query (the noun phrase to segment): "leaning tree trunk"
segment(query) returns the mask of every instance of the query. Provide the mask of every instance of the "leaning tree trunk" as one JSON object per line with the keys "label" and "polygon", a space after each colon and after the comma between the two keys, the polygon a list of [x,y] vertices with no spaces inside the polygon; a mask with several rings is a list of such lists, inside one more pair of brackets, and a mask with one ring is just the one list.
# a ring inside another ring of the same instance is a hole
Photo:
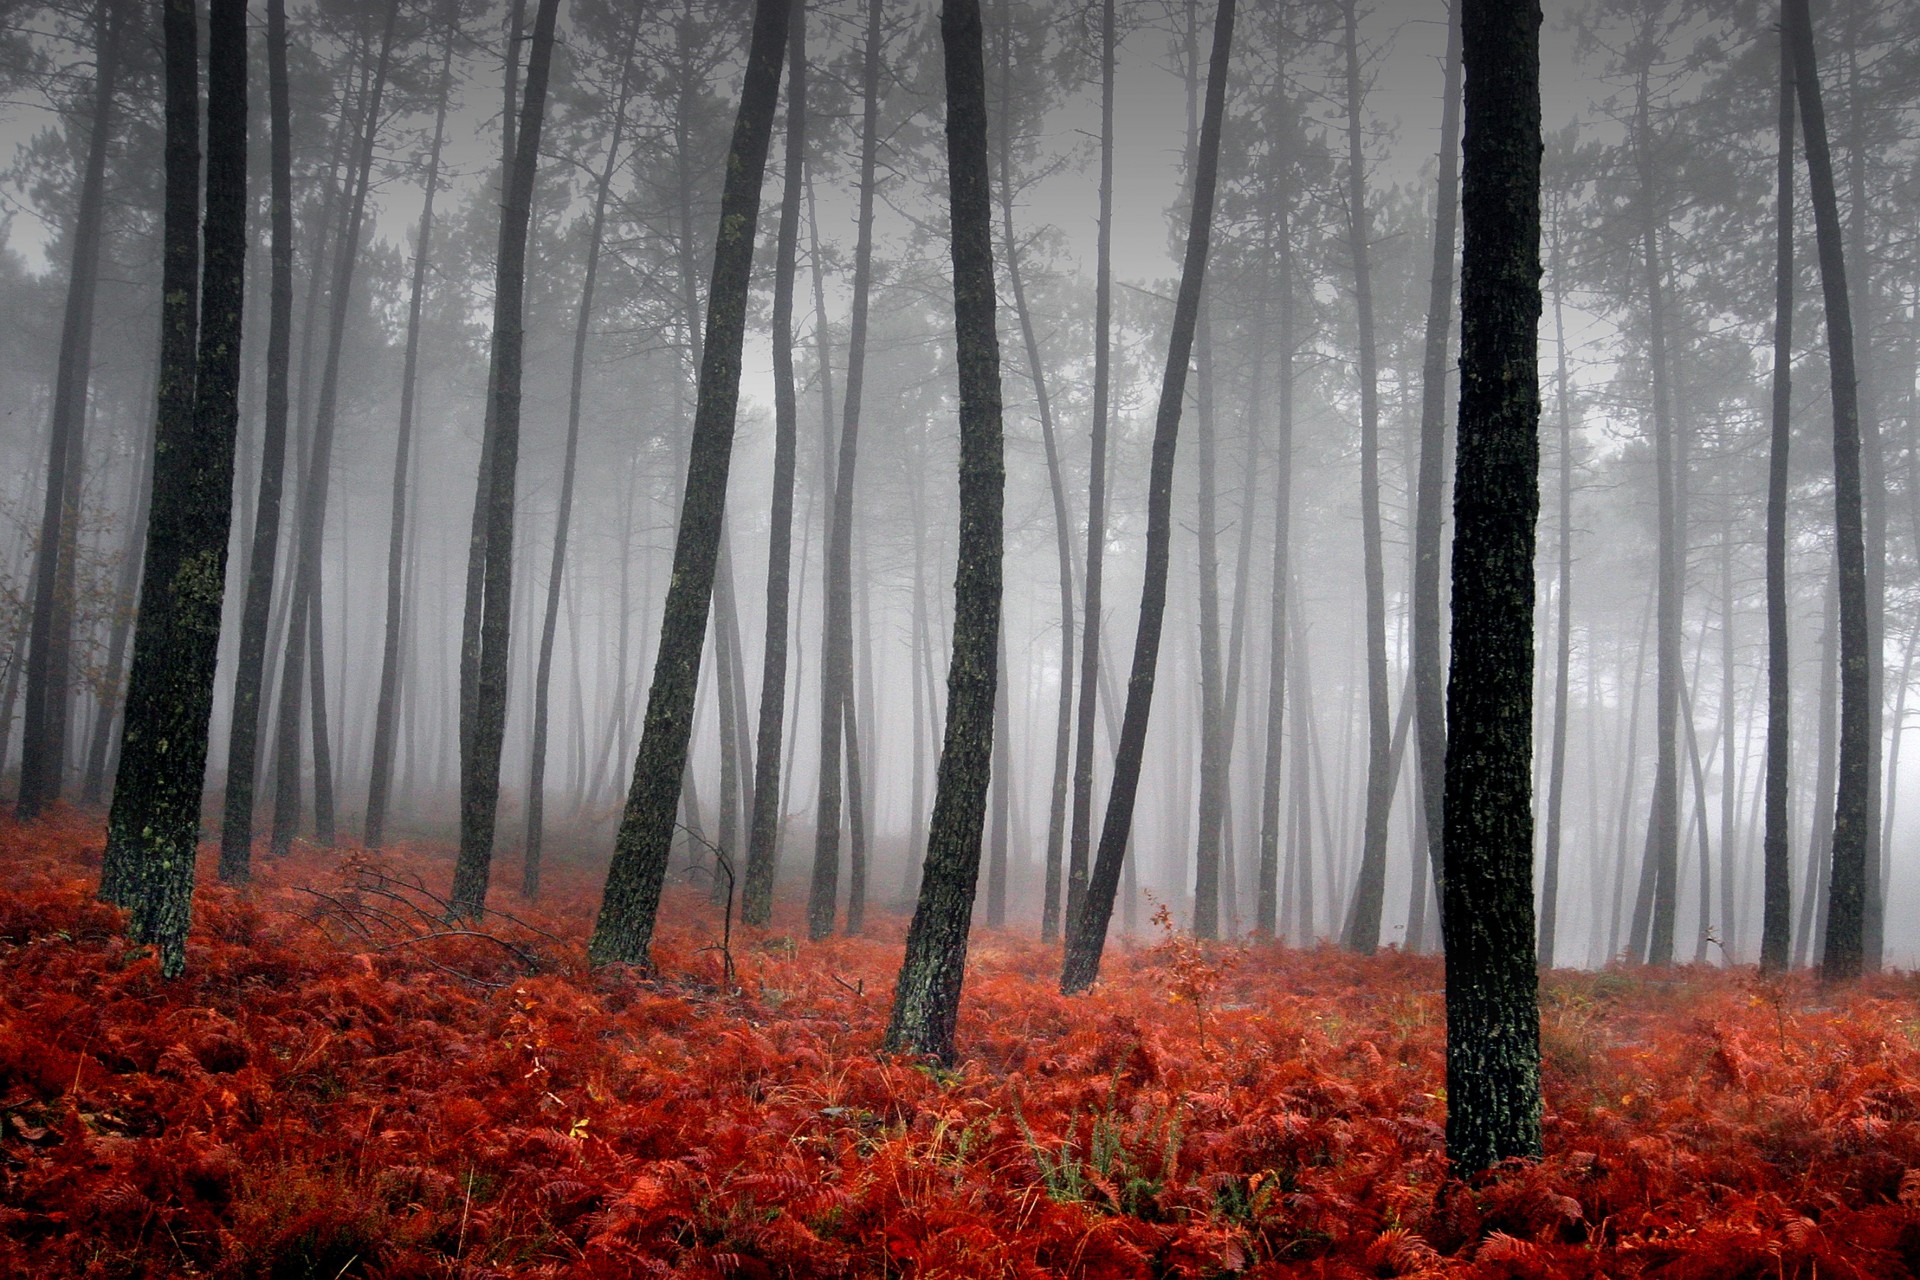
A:
{"label": "leaning tree trunk", "polygon": [[1417,768],[1428,852],[1437,898],[1444,902],[1443,850],[1446,729],[1441,589],[1447,432],[1445,400],[1454,287],[1454,250],[1459,204],[1458,163],[1460,143],[1461,56],[1460,12],[1457,4],[1451,7],[1443,94],[1436,211],[1422,367],[1419,458],[1416,483],[1410,649],[1416,706]]}
{"label": "leaning tree trunk", "polygon": [[[45,493],[34,572],[28,651],[22,753],[17,811],[20,820],[32,820],[61,795],[64,773],[72,617],[71,600],[61,600],[60,583],[72,577],[71,564],[62,564],[73,548],[90,374],[93,325],[105,215],[105,173],[117,80],[119,35],[124,24],[118,17],[116,0],[97,0],[94,47],[95,73],[92,113],[72,240],[73,254],[55,379]],[[176,338],[172,354],[190,374],[183,393],[191,396],[192,321],[189,313],[185,327],[162,329]],[[192,307],[191,290],[178,306]],[[183,264],[190,280],[192,259]]]}
{"label": "leaning tree trunk", "polygon": [[826,546],[820,678],[821,710],[815,853],[808,902],[809,936],[817,941],[831,934],[837,905],[843,740],[843,721],[852,719],[846,708],[852,697],[851,548],[855,479],[871,284],[873,211],[878,139],[879,74],[882,0],[869,0],[862,89],[863,113],[858,214],[848,368]]}
{"label": "leaning tree trunk", "polygon": [[996,331],[986,90],[979,0],[946,0],[940,13],[948,100],[946,125],[960,430],[958,559],[946,726],[919,900],[909,929],[884,1049],[951,1061],[979,864],[992,755],[1002,597],[1004,450],[999,350]]}
{"label": "leaning tree trunk", "polygon": [[1211,235],[1235,0],[1221,0],[1216,14],[1199,150],[1196,160],[1187,243],[1158,407],[1148,488],[1148,531],[1141,608],[1127,696],[1103,827],[1082,910],[1070,922],[1061,982],[1063,992],[1074,993],[1090,988],[1096,977],[1129,839],[1142,766],[1165,609],[1172,527],[1171,494],[1174,462],[1188,366],[1190,362]]}
{"label": "leaning tree trunk", "polygon": [[1110,400],[1112,245],[1116,44],[1115,0],[1103,0],[1101,23],[1101,111],[1099,203],[1096,252],[1095,323],[1091,418],[1088,523],[1081,655],[1077,697],[1072,815],[1069,829],[1066,931],[1076,931],[1090,873],[1094,771],[1093,744],[1099,673],[1104,555],[1108,413]]}
{"label": "leaning tree trunk", "polygon": [[493,852],[507,698],[514,513],[520,428],[525,270],[531,208],[559,0],[539,0],[532,34],[513,165],[508,180],[499,233],[487,419],[475,506],[485,512],[480,538],[469,550],[484,566],[477,576],[469,569],[469,589],[478,579],[480,600],[467,606],[480,619],[470,653],[463,653],[462,711],[460,847],[450,900],[450,915],[459,919],[477,918],[484,909]]}
{"label": "leaning tree trunk", "polygon": [[1348,140],[1348,222],[1354,274],[1359,343],[1361,512],[1366,623],[1366,657],[1368,700],[1368,763],[1361,858],[1343,942],[1347,948],[1370,955],[1378,946],[1384,905],[1387,836],[1395,779],[1390,760],[1392,725],[1388,685],[1385,592],[1380,502],[1378,378],[1370,247],[1370,224],[1361,133],[1361,83],[1357,29],[1357,0],[1345,0],[1345,38]]}
{"label": "leaning tree trunk", "polygon": [[575,326],[569,388],[568,424],[546,599],[535,674],[522,893],[529,900],[537,898],[540,888],[551,671],[574,496],[586,361],[611,181],[616,168],[632,89],[632,55],[640,24],[637,9],[621,52],[620,82],[606,154],[597,180],[579,308]]}
{"label": "leaning tree trunk", "polygon": [[1822,971],[1829,980],[1849,980],[1862,972],[1870,831],[1876,821],[1870,809],[1872,773],[1869,601],[1862,511],[1861,434],[1854,354],[1854,336],[1833,171],[1807,0],[1786,0],[1782,15],[1792,54],[1816,225],[1816,239],[1827,327],[1833,410],[1835,530],[1840,651],[1840,718],[1838,767],[1828,905]]}
{"label": "leaning tree trunk", "polygon": [[[162,413],[156,429],[152,509],[118,775],[108,825],[108,863],[123,868],[121,899],[130,907],[129,934],[159,949],[162,975],[173,978],[184,970],[228,548],[240,376],[247,222],[247,58],[245,0],[213,0],[209,23],[205,254],[198,292],[202,303],[196,369],[163,373],[163,380],[193,385],[191,414]],[[171,0],[163,16],[167,70],[168,183],[165,233],[170,249],[200,231],[195,186],[199,176],[195,5]]]}
{"label": "leaning tree trunk", "polygon": [[772,333],[776,428],[762,678],[742,917],[750,924],[765,925],[770,922],[780,846],[781,747],[784,741],[798,407],[794,361],[793,309],[798,231],[806,147],[807,112],[806,103],[805,0],[793,0],[788,39],[788,75],[785,168],[776,254]]}
{"label": "leaning tree trunk", "polygon": [[1541,140],[1537,0],[1463,0],[1464,105],[1461,390],[1458,431],[1445,812],[1448,1155],[1455,1175],[1473,1175],[1509,1158],[1537,1159],[1541,1152],[1541,1104],[1532,875],[1531,759],[1535,523],[1538,511],[1539,401],[1537,332],[1541,308],[1539,238]]}
{"label": "leaning tree trunk", "polygon": [[699,670],[718,557],[737,406],[755,229],[791,11],[791,0],[756,0],[747,69],[726,165],[697,404],[673,565],[641,740],[589,956],[594,963],[646,964],[685,772]]}
{"label": "leaning tree trunk", "polygon": [[270,288],[261,469],[246,592],[243,600],[230,731],[220,859],[221,879],[238,884],[250,878],[261,705],[285,477],[293,292],[293,230],[290,107],[285,0],[268,0],[266,36],[270,126]]}
{"label": "leaning tree trunk", "polygon": [[390,797],[399,712],[408,479],[412,456],[420,333],[449,97],[452,83],[452,59],[458,26],[450,21],[442,56],[435,126],[424,182],[422,211],[416,236],[391,497],[384,636],[363,844],[368,849],[382,848]]}
{"label": "leaning tree trunk", "polygon": [[1787,503],[1790,480],[1792,327],[1794,291],[1793,158],[1795,82],[1790,44],[1783,27],[1781,40],[1776,177],[1776,269],[1769,472],[1766,523],[1767,676],[1767,720],[1763,854],[1763,911],[1760,967],[1768,974],[1783,972],[1790,964],[1792,944],[1791,864],[1789,838],[1791,686],[1787,579]]}

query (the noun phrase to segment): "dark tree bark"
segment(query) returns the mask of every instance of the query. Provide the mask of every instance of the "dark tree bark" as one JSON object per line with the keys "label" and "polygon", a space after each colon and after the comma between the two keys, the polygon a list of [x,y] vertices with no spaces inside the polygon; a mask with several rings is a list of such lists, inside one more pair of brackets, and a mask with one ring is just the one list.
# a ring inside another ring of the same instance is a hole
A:
{"label": "dark tree bark", "polygon": [[1539,404],[1537,332],[1541,313],[1539,0],[1462,0],[1464,106],[1461,390],[1453,556],[1452,664],[1448,689],[1445,830],[1448,1153],[1455,1174],[1472,1175],[1510,1158],[1541,1155],[1541,1108],[1532,879],[1531,757],[1535,523],[1538,514]]}
{"label": "dark tree bark", "polygon": [[1170,559],[1172,474],[1185,389],[1211,237],[1221,131],[1236,0],[1221,0],[1216,14],[1187,242],[1157,413],[1148,491],[1148,536],[1140,618],[1114,770],[1100,842],[1082,910],[1070,919],[1061,986],[1066,993],[1082,992],[1095,982],[1129,838],[1142,765],[1164,617]]}
{"label": "dark tree bark", "polygon": [[809,936],[817,941],[832,934],[838,887],[842,752],[858,740],[843,735],[843,721],[853,718],[846,708],[853,696],[851,548],[859,426],[862,404],[871,276],[874,191],[878,142],[879,72],[882,0],[869,0],[862,86],[863,115],[858,214],[849,352],[837,461],[833,469],[833,497],[826,544],[820,679],[822,696],[815,852],[808,903]]}
{"label": "dark tree bark", "polygon": [[1451,5],[1442,111],[1436,213],[1422,369],[1419,459],[1416,482],[1410,649],[1416,707],[1417,767],[1428,854],[1438,899],[1444,901],[1443,849],[1446,729],[1441,590],[1447,433],[1445,400],[1449,342],[1454,299],[1454,253],[1459,201],[1458,164],[1460,141],[1461,57],[1460,7]]}
{"label": "dark tree bark", "polygon": [[1830,981],[1858,977],[1865,961],[1864,920],[1868,885],[1871,834],[1876,822],[1870,808],[1873,765],[1871,735],[1870,623],[1863,515],[1861,426],[1855,365],[1854,335],[1833,170],[1807,0],[1785,0],[1782,17],[1791,48],[1816,226],[1816,240],[1826,317],[1833,410],[1835,529],[1840,652],[1840,729],[1831,868],[1822,971]]}
{"label": "dark tree bark", "polygon": [[1790,480],[1792,331],[1794,291],[1793,160],[1795,81],[1790,45],[1783,28],[1781,40],[1776,181],[1775,303],[1766,533],[1767,696],[1761,970],[1770,974],[1783,972],[1790,964],[1792,943],[1791,860],[1789,840],[1791,684],[1787,578],[1787,503]]}
{"label": "dark tree bark", "polygon": [[794,356],[793,312],[798,232],[805,162],[807,119],[806,91],[805,0],[793,0],[788,35],[788,71],[785,169],[776,250],[772,335],[776,426],[773,493],[770,523],[765,636],[756,761],[747,851],[743,917],[749,924],[766,925],[770,920],[780,851],[782,751],[784,737],[798,409]]}
{"label": "dark tree bark", "polygon": [[439,182],[447,112],[452,84],[452,60],[458,25],[450,19],[442,55],[434,132],[423,182],[423,204],[415,242],[390,509],[390,523],[381,675],[376,704],[374,736],[363,844],[369,850],[383,847],[391,790],[400,706],[401,656],[408,480],[413,453],[413,436],[418,376],[420,329],[431,250],[435,203]]}
{"label": "dark tree bark", "polygon": [[946,0],[940,12],[947,99],[946,129],[960,430],[958,559],[946,727],[921,887],[895,992],[884,1049],[951,1061],[977,881],[992,755],[1002,597],[1004,450],[999,349],[996,329],[987,100],[979,0]]}
{"label": "dark tree bark", "polygon": [[300,811],[300,767],[301,686],[304,673],[311,692],[314,762],[315,835],[322,846],[333,845],[332,771],[326,722],[325,673],[322,644],[322,554],[331,476],[331,455],[336,426],[339,378],[347,315],[365,213],[382,102],[390,68],[399,3],[393,0],[387,11],[378,55],[372,72],[349,189],[347,221],[334,257],[325,348],[295,545],[288,635],[283,659],[276,752],[278,758],[272,849],[283,856],[291,847]]}
{"label": "dark tree bark", "polygon": [[1071,935],[1083,907],[1091,861],[1093,793],[1093,734],[1099,681],[1102,597],[1104,569],[1107,440],[1110,391],[1112,246],[1114,166],[1114,116],[1116,51],[1115,0],[1103,0],[1101,14],[1101,113],[1099,203],[1096,254],[1094,358],[1091,419],[1088,524],[1084,592],[1084,617],[1076,714],[1072,817],[1069,830],[1066,929]]}
{"label": "dark tree bark", "polygon": [[685,770],[700,662],[717,563],[736,412],[755,229],[791,11],[791,0],[756,0],[747,69],[728,157],[711,283],[698,398],[672,573],[640,746],[589,955],[594,963],[646,964]]}
{"label": "dark tree bark", "polygon": [[1538,927],[1538,960],[1542,969],[1554,967],[1559,899],[1571,650],[1572,498],[1573,448],[1571,398],[1563,308],[1566,281],[1561,229],[1556,225],[1552,248],[1554,289],[1553,300],[1556,352],[1556,401],[1560,463],[1558,482],[1558,583],[1555,632],[1554,705],[1547,783],[1548,793],[1542,859],[1542,881]]}
{"label": "dark tree bark", "polygon": [[[63,787],[72,621],[71,593],[60,588],[71,580],[91,368],[93,325],[106,208],[105,183],[118,72],[118,45],[123,23],[114,0],[98,0],[94,20],[95,72],[87,147],[72,235],[73,252],[53,393],[48,466],[34,571],[25,678],[25,706],[17,817],[30,821],[60,796]],[[192,317],[188,315],[183,345],[172,353],[187,362],[184,396],[191,397]],[[190,281],[194,263],[189,257],[182,266]]]}
{"label": "dark tree bark", "polygon": [[269,309],[261,467],[246,591],[243,599],[230,730],[220,858],[220,878],[229,883],[244,883],[250,876],[262,703],[285,480],[293,294],[293,201],[291,185],[291,121],[285,0],[268,0],[266,34],[270,129],[270,256]]}
{"label": "dark tree bark", "polygon": [[538,896],[540,887],[551,671],[572,514],[586,362],[611,182],[617,166],[632,88],[632,54],[639,30],[641,10],[636,9],[621,51],[620,78],[607,149],[597,180],[580,301],[575,328],[570,372],[567,433],[544,613],[535,673],[522,894],[530,900]]}
{"label": "dark tree bark", "polygon": [[1388,685],[1385,590],[1380,502],[1378,379],[1370,243],[1371,216],[1368,208],[1361,131],[1361,79],[1357,31],[1357,0],[1345,0],[1345,43],[1348,139],[1347,214],[1354,274],[1359,346],[1361,511],[1365,600],[1368,727],[1368,761],[1361,859],[1343,941],[1347,948],[1370,955],[1378,946],[1384,903],[1387,834],[1396,776],[1389,761],[1392,727]]}
{"label": "dark tree bark", "polygon": [[[190,415],[162,412],[156,432],[152,511],[118,774],[108,825],[108,863],[125,869],[121,901],[130,907],[129,935],[159,949],[162,975],[173,978],[184,970],[230,525],[240,377],[247,217],[247,69],[245,0],[213,0],[209,23],[206,202],[197,369],[163,372],[162,380],[193,387]],[[168,88],[168,199],[164,232],[170,246],[199,232],[195,6],[187,0],[170,0],[163,15]]]}
{"label": "dark tree bark", "polygon": [[475,504],[485,512],[481,539],[469,550],[484,566],[477,576],[469,567],[469,589],[478,576],[481,596],[477,609],[470,598],[467,609],[480,617],[471,655],[463,652],[463,669],[471,669],[471,680],[462,680],[461,837],[449,908],[455,918],[476,918],[484,908],[492,861],[508,686],[514,513],[520,426],[525,274],[529,225],[559,0],[539,0],[530,42],[525,83],[499,234],[485,441]]}

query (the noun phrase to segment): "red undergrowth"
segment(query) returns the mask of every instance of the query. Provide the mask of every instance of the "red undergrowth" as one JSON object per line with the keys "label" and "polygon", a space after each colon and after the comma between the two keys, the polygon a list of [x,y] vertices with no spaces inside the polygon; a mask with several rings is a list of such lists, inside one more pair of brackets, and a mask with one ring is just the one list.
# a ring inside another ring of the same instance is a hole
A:
{"label": "red undergrowth", "polygon": [[[1543,990],[1548,1159],[1469,1187],[1445,1179],[1441,969],[1434,959],[1164,944],[1111,954],[1096,993],[1069,1001],[1054,991],[1054,951],[1011,931],[978,935],[959,1039],[967,1061],[950,1073],[876,1057],[904,922],[883,919],[865,939],[794,945],[799,913],[733,937],[737,987],[725,982],[717,913],[694,888],[670,894],[653,977],[584,968],[593,885],[566,876],[537,908],[495,895],[520,921],[408,944],[342,927],[342,909],[405,912],[366,889],[366,868],[313,852],[267,866],[248,894],[202,883],[186,979],[168,985],[93,897],[98,825],[68,814],[27,829],[0,820],[0,1273],[25,1276],[1129,1277],[1133,1276],[1887,1278],[1920,1275],[1920,985],[1901,975],[1840,992],[1716,971],[1552,975]],[[437,888],[450,871],[444,851],[407,848],[383,854],[383,866]]]}

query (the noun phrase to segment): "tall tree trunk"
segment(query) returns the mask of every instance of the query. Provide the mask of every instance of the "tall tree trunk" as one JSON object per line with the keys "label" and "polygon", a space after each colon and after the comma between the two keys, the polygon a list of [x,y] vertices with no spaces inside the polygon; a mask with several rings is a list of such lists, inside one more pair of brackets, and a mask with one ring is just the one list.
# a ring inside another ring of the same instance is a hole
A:
{"label": "tall tree trunk", "polygon": [[418,376],[420,329],[431,249],[435,200],[439,182],[447,112],[452,84],[452,56],[459,27],[450,20],[442,55],[434,132],[424,182],[422,213],[416,234],[392,488],[382,659],[363,843],[368,850],[382,848],[392,783],[400,698],[404,563],[409,468],[413,457],[413,436]]}
{"label": "tall tree trunk", "polygon": [[570,370],[568,419],[561,484],[535,677],[530,769],[526,805],[526,831],[522,895],[531,900],[538,896],[540,887],[551,670],[574,497],[587,348],[590,339],[595,290],[603,243],[607,206],[612,178],[617,166],[632,88],[632,55],[640,25],[637,9],[621,51],[619,86],[606,153],[597,181]]}
{"label": "tall tree trunk", "polygon": [[1012,753],[1006,643],[1003,609],[1002,624],[996,648],[996,675],[992,757],[990,766],[991,786],[989,798],[990,822],[988,832],[986,925],[997,929],[1005,925],[1009,866]]}
{"label": "tall tree trunk", "polygon": [[1115,78],[1116,59],[1115,0],[1101,0],[1101,110],[1099,208],[1097,227],[1094,358],[1090,439],[1089,496],[1081,656],[1076,720],[1072,816],[1069,830],[1066,929],[1069,935],[1078,929],[1091,867],[1093,791],[1093,734],[1099,678],[1104,565],[1107,443],[1111,372],[1111,317]]}
{"label": "tall tree trunk", "polygon": [[[1277,203],[1275,270],[1280,281],[1278,332],[1275,443],[1275,523],[1271,594],[1272,606],[1268,658],[1268,689],[1262,781],[1260,834],[1254,937],[1269,941],[1281,933],[1280,850],[1283,817],[1280,804],[1286,705],[1291,568],[1290,564],[1296,338],[1291,200],[1283,196]],[[1306,760],[1295,735],[1296,809]]]}
{"label": "tall tree trunk", "polygon": [[749,923],[763,926],[770,922],[780,847],[781,748],[783,744],[791,589],[792,534],[798,423],[797,387],[794,366],[793,310],[798,232],[807,131],[805,17],[806,0],[793,0],[788,35],[788,71],[785,170],[776,251],[772,336],[776,421],[773,494],[770,521],[765,634],[756,759],[747,850],[743,918]]}
{"label": "tall tree trunk", "polygon": [[1535,522],[1538,510],[1540,187],[1539,7],[1536,0],[1463,0],[1464,111],[1461,389],[1453,558],[1452,664],[1448,689],[1445,830],[1448,1155],[1455,1175],[1475,1174],[1509,1158],[1538,1158],[1541,1152],[1540,1066],[1532,885],[1531,748]]}
{"label": "tall tree trunk", "polygon": [[1541,968],[1554,968],[1558,914],[1571,652],[1572,497],[1573,453],[1571,394],[1563,311],[1566,278],[1561,226],[1555,225],[1552,247],[1553,302],[1556,350],[1556,402],[1560,456],[1558,492],[1558,577],[1553,721],[1551,739],[1540,917],[1538,924],[1538,955]]}
{"label": "tall tree trunk", "polygon": [[1827,889],[1831,863],[1833,827],[1829,817],[1835,804],[1839,702],[1838,649],[1838,606],[1833,575],[1828,576],[1823,594],[1821,646],[1819,661],[1820,680],[1816,696],[1816,767],[1812,793],[1806,811],[1809,815],[1808,855],[1795,948],[1795,967],[1807,966],[1822,945],[1828,902]]}
{"label": "tall tree trunk", "polygon": [[756,0],[747,70],[727,161],[711,282],[698,399],[673,566],[640,746],[589,955],[594,963],[645,964],[666,869],[691,733],[697,681],[718,556],[737,404],[755,229],[791,11],[791,0]]}
{"label": "tall tree trunk", "polygon": [[300,688],[304,670],[312,693],[316,838],[324,845],[332,845],[332,798],[330,748],[325,723],[326,707],[322,645],[322,556],[345,327],[371,175],[371,169],[399,9],[398,0],[389,5],[368,94],[351,178],[348,217],[335,257],[321,376],[295,546],[288,637],[283,659],[277,748],[278,774],[272,849],[283,855],[291,845],[299,810],[300,729]]}
{"label": "tall tree trunk", "polygon": [[1384,902],[1388,827],[1395,780],[1389,761],[1392,722],[1388,685],[1384,572],[1380,504],[1378,379],[1370,252],[1371,215],[1368,207],[1361,130],[1361,81],[1357,29],[1358,0],[1345,0],[1345,45],[1348,139],[1348,220],[1358,322],[1360,401],[1360,494],[1365,598],[1368,729],[1368,761],[1361,861],[1342,943],[1350,949],[1369,955],[1378,945]]}
{"label": "tall tree trunk", "polygon": [[[129,935],[158,949],[162,976],[175,977],[184,970],[229,538],[238,414],[247,224],[247,69],[245,0],[213,0],[209,23],[206,202],[196,369],[162,370],[162,386],[192,387],[190,414],[171,402],[157,421],[151,521],[115,795],[108,822],[108,867],[120,867],[120,901],[130,907]],[[164,12],[167,85],[168,179],[164,236],[169,249],[178,250],[200,231],[198,201],[197,37],[194,4],[170,0]],[[167,287],[194,295],[197,282],[170,273],[194,254],[169,253]],[[163,349],[178,335],[164,333]]]}
{"label": "tall tree trunk", "polygon": [[[27,651],[24,724],[17,817],[31,821],[60,796],[64,779],[72,618],[71,593],[63,600],[60,585],[72,579],[71,556],[79,514],[78,502],[91,369],[93,322],[106,209],[105,186],[107,154],[111,138],[122,26],[116,0],[97,0],[94,22],[94,79],[92,110],[72,238],[73,251],[53,393],[48,466],[33,578],[33,601]],[[188,383],[175,394],[191,397],[192,316],[169,351]],[[194,262],[187,260],[182,268],[190,281]],[[191,308],[191,285],[188,298],[178,305]]]}
{"label": "tall tree trunk", "polygon": [[1436,211],[1422,367],[1419,462],[1416,483],[1410,649],[1416,704],[1417,764],[1428,854],[1438,899],[1444,903],[1443,849],[1446,733],[1441,591],[1447,437],[1446,396],[1449,340],[1454,299],[1454,250],[1459,204],[1458,165],[1460,144],[1461,54],[1460,6],[1451,5],[1443,94]]}
{"label": "tall tree trunk", "polygon": [[1040,425],[1054,519],[1061,614],[1061,655],[1055,735],[1054,765],[1049,795],[1047,844],[1045,849],[1041,932],[1043,941],[1052,942],[1059,937],[1062,905],[1061,881],[1073,720],[1073,662],[1075,619],[1073,597],[1072,531],[1051,402],[1039,340],[1027,301],[1014,220],[1014,190],[1012,156],[1012,83],[1011,64],[1014,35],[1003,4],[1000,45],[1001,113],[1004,124],[997,142],[1002,233],[1007,270]]}
{"label": "tall tree trunk", "polygon": [[908,935],[884,1044],[885,1050],[951,1061],[978,872],[993,745],[1002,599],[1004,452],[999,348],[996,330],[987,101],[979,0],[944,0],[941,17],[947,101],[946,129],[960,430],[959,517],[952,656],[948,679],[947,720],[920,894]]}
{"label": "tall tree trunk", "polygon": [[244,884],[250,877],[262,705],[285,480],[293,293],[293,252],[290,113],[285,0],[269,0],[266,31],[270,129],[269,198],[270,241],[266,383],[260,465],[245,591],[240,615],[232,712],[230,717],[219,868],[220,879],[229,884]]}
{"label": "tall tree trunk", "polygon": [[859,425],[862,403],[871,277],[873,212],[878,133],[882,0],[869,0],[862,86],[863,115],[858,214],[848,368],[826,549],[820,679],[822,698],[815,852],[808,902],[809,935],[817,941],[833,932],[838,882],[844,707],[852,696],[851,547]]}
{"label": "tall tree trunk", "polygon": [[1865,963],[1865,914],[1869,878],[1878,872],[1869,862],[1875,817],[1871,810],[1873,774],[1871,648],[1870,608],[1863,523],[1862,448],[1853,327],[1833,171],[1807,0],[1784,0],[1783,18],[1798,74],[1796,83],[1816,224],[1816,239],[1826,317],[1833,410],[1835,529],[1840,648],[1840,726],[1831,877],[1822,970],[1830,981],[1858,977]]}
{"label": "tall tree trunk", "polygon": [[1132,824],[1152,700],[1165,607],[1170,558],[1172,474],[1188,366],[1191,358],[1210,243],[1235,0],[1221,0],[1216,14],[1199,151],[1196,159],[1188,236],[1157,413],[1148,491],[1148,533],[1141,610],[1124,715],[1100,842],[1082,910],[1070,920],[1061,984],[1063,992],[1074,993],[1090,988],[1097,975]]}
{"label": "tall tree trunk", "polygon": [[508,693],[515,494],[520,431],[525,272],[531,208],[559,0],[541,0],[536,10],[515,139],[516,149],[500,221],[485,439],[475,506],[485,512],[481,536],[469,550],[484,566],[477,576],[469,566],[469,593],[478,579],[480,600],[467,602],[467,611],[480,619],[468,653],[463,651],[462,710],[460,847],[450,900],[450,913],[454,918],[476,919],[484,909],[491,868],[498,803],[500,762]]}

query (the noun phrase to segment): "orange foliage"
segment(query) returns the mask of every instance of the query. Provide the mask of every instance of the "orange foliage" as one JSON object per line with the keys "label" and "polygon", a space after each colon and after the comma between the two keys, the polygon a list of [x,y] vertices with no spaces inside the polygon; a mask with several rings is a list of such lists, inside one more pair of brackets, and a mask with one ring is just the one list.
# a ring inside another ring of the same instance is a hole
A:
{"label": "orange foliage", "polygon": [[[1445,1178],[1441,968],[1434,959],[1163,944],[1111,955],[1091,997],[1059,997],[1053,950],[1012,932],[978,936],[953,1073],[877,1057],[903,922],[886,919],[864,940],[793,944],[797,913],[734,938],[739,988],[727,988],[705,892],[671,894],[657,949],[662,977],[584,970],[592,885],[567,879],[498,938],[449,937],[381,950],[316,923],[314,888],[352,902],[359,872],[315,853],[268,865],[249,894],[202,882],[186,979],[168,985],[91,895],[101,841],[96,827],[68,815],[25,830],[0,821],[0,1274],[25,1276],[1144,1277],[1899,1277],[1920,1275],[1920,984],[1901,975],[1840,992],[1722,972],[1554,974],[1543,987],[1548,1159],[1469,1187]],[[405,848],[385,862],[439,886],[451,870],[444,852]]]}

